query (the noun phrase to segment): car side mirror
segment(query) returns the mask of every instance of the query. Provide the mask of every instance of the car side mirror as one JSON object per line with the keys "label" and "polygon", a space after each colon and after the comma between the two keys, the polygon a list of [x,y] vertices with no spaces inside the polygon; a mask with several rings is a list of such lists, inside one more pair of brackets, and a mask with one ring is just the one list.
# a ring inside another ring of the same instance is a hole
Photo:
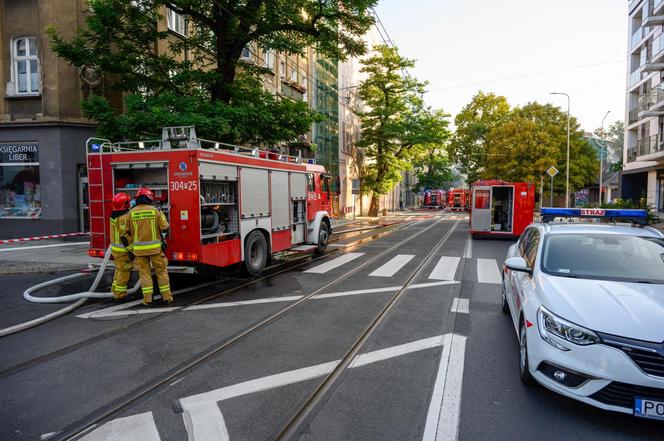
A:
{"label": "car side mirror", "polygon": [[506,268],[512,271],[520,272],[524,272],[532,275],[533,270],[530,268],[524,258],[520,257],[511,257],[506,260],[504,264]]}

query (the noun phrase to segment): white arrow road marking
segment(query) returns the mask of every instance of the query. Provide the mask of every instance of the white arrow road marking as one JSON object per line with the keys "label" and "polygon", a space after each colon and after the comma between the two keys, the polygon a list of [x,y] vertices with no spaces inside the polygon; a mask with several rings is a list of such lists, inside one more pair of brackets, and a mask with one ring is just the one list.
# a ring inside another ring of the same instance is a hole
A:
{"label": "white arrow road marking", "polygon": [[[338,364],[341,360],[334,361],[247,381],[211,391],[179,399],[190,441],[210,440],[214,439],[227,440],[221,430],[222,425],[217,421],[221,414],[217,403],[221,401],[236,397],[272,389],[324,376],[330,373]],[[441,346],[444,341],[450,341],[450,333],[416,341],[359,355],[350,363],[349,368],[354,368],[407,354]],[[198,433],[205,434],[205,438],[196,437]],[[208,418],[207,415],[213,415],[217,416]],[[212,410],[213,406],[216,410]]]}
{"label": "white arrow road marking", "polygon": [[357,258],[361,257],[365,253],[347,253],[330,261],[304,271],[304,273],[312,273],[321,274],[326,273],[331,270],[343,265]]}
{"label": "white arrow road marking", "polygon": [[134,441],[138,440],[145,441],[159,441],[161,440],[151,411],[140,414],[116,419],[106,423],[97,429],[81,438],[80,441]]}
{"label": "white arrow road marking", "polygon": [[454,441],[458,439],[458,433],[465,351],[466,337],[454,334],[445,334],[442,353],[424,430],[423,441]]}
{"label": "white arrow road marking", "polygon": [[369,276],[378,277],[391,277],[411,260],[416,256],[414,255],[405,255],[399,254],[394,257],[376,270],[369,274]]}
{"label": "white arrow road marking", "polygon": [[[163,307],[146,309],[124,310],[127,308],[140,304],[140,300],[126,303],[122,305],[109,307],[98,311],[77,315],[78,318],[96,318],[124,316],[138,314],[153,314],[167,312],[177,310],[190,311],[251,305],[295,301],[300,299],[304,296],[285,296],[281,297],[273,297],[243,301],[216,303],[190,306],[186,308],[178,307]],[[316,295],[311,298],[317,300],[374,293],[391,292],[398,291],[403,286],[389,286],[391,287],[377,288],[320,294]],[[431,282],[409,285],[407,289],[416,289],[460,283],[457,281],[447,281]]]}
{"label": "white arrow road marking", "polygon": [[436,265],[433,269],[428,278],[435,280],[454,280],[459,262],[460,262],[460,257],[442,256]]}
{"label": "white arrow road marking", "polygon": [[502,284],[502,277],[495,259],[483,259],[477,258],[477,278],[479,283]]}

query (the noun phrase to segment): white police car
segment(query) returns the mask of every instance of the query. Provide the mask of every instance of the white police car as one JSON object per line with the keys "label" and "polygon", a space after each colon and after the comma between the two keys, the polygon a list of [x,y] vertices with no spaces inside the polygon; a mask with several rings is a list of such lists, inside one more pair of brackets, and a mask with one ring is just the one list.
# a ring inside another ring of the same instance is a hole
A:
{"label": "white police car", "polygon": [[664,420],[664,235],[653,228],[601,223],[550,222],[555,217],[600,217],[630,219],[635,222],[645,221],[646,212],[639,210],[595,210],[542,208],[543,223],[530,225],[508,252],[504,267],[503,282],[503,311],[511,314],[519,342],[520,375],[524,383],[537,382],[558,393],[604,409]]}

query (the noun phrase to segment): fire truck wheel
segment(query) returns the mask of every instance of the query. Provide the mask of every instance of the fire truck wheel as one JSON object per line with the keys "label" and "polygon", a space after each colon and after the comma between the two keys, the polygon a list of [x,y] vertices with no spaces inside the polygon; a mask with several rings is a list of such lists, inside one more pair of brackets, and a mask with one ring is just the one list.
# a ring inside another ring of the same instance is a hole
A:
{"label": "fire truck wheel", "polygon": [[263,234],[258,231],[253,231],[246,237],[244,255],[245,256],[243,268],[248,275],[255,276],[259,275],[263,270],[266,264],[268,256],[268,250],[267,243]]}
{"label": "fire truck wheel", "polygon": [[323,221],[320,226],[318,238],[318,242],[316,250],[316,253],[320,254],[324,253],[327,248],[328,243],[329,239],[329,228],[327,222]]}

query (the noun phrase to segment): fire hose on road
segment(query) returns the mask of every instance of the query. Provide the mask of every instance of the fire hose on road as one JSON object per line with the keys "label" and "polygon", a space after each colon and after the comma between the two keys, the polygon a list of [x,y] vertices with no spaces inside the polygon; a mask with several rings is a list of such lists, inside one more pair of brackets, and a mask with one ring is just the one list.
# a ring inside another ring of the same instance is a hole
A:
{"label": "fire hose on road", "polygon": [[[111,254],[109,245],[101,265],[93,282],[88,291],[56,297],[39,297],[32,295],[33,292],[46,287],[56,285],[71,280],[84,277],[88,275],[84,273],[77,273],[61,277],[32,286],[24,291],[23,296],[27,301],[35,303],[62,303],[76,300],[75,302],[61,309],[41,317],[0,330],[0,337],[2,337],[22,331],[46,322],[64,315],[80,307],[90,298],[112,298],[113,294],[110,292],[95,292],[109,263]],[[133,287],[128,290],[128,294],[132,294],[140,288],[140,282],[137,282]]]}

